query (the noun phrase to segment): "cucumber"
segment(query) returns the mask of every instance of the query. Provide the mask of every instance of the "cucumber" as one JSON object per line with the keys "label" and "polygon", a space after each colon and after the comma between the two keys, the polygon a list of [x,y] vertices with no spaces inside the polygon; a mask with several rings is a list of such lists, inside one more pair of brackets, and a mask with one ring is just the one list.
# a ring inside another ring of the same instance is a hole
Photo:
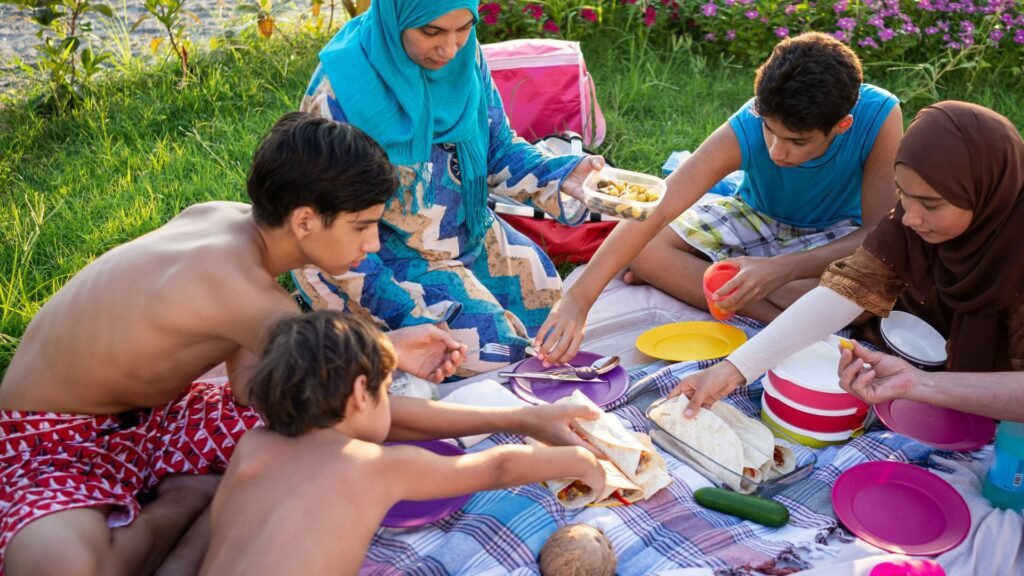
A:
{"label": "cucumber", "polygon": [[697,503],[704,507],[752,521],[770,527],[781,527],[789,522],[789,511],[785,506],[774,500],[752,495],[747,495],[719,488],[711,488],[705,487],[694,491],[694,497]]}

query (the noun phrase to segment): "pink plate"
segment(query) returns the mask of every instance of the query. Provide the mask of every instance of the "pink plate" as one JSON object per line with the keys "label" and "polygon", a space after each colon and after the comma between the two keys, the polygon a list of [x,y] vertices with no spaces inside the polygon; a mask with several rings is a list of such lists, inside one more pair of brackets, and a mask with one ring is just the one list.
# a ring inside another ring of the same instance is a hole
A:
{"label": "pink plate", "polygon": [[832,491],[832,502],[837,517],[854,534],[867,542],[884,550],[914,556],[940,554],[957,546],[967,537],[971,523],[970,512],[962,496],[948,483],[935,474],[919,467],[905,463],[886,461],[877,461],[858,464],[838,476]]}
{"label": "pink plate", "polygon": [[890,430],[917,440],[930,446],[940,449],[958,451],[972,450],[985,445],[991,441],[995,433],[995,421],[989,418],[964,412],[903,399],[897,399],[875,405],[875,410],[878,417]]}
{"label": "pink plate", "polygon": [[[512,391],[526,401],[535,404],[553,403],[559,399],[571,395],[575,390],[579,390],[599,406],[603,407],[620,398],[629,387],[629,377],[624,367],[620,365],[592,381],[580,383],[518,377],[512,378]],[[514,368],[514,372],[533,372],[554,371],[557,367],[544,368],[542,362],[534,357],[526,359]],[[568,363],[573,366],[587,366],[602,356],[594,353],[581,351]]]}
{"label": "pink plate", "polygon": [[[383,527],[403,528],[420,526],[432,523],[452,515],[463,507],[472,495],[467,494],[455,497],[421,501],[399,501],[388,511],[381,523]],[[443,456],[454,456],[465,454],[465,451],[449,443],[438,440],[427,440],[423,441],[390,442],[386,445],[393,445],[400,444],[417,446]]]}

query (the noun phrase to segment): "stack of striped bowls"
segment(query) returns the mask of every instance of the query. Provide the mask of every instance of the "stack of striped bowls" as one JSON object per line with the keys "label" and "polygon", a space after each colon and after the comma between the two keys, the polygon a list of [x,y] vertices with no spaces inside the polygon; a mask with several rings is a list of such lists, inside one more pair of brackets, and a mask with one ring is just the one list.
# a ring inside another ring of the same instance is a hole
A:
{"label": "stack of striped bowls", "polygon": [[817,448],[843,443],[862,433],[868,410],[868,405],[840,388],[837,373],[839,358],[839,338],[833,336],[814,344],[786,359],[770,371],[763,380],[762,420],[778,436],[796,441],[808,447]]}

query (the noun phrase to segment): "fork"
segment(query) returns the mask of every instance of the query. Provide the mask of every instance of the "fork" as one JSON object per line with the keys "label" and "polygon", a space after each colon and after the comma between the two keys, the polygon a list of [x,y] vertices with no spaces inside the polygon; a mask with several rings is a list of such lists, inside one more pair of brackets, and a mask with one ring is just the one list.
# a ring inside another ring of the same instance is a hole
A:
{"label": "fork", "polygon": [[511,349],[509,346],[497,343],[490,343],[471,351],[467,352],[467,357],[476,354],[509,357],[511,356]]}

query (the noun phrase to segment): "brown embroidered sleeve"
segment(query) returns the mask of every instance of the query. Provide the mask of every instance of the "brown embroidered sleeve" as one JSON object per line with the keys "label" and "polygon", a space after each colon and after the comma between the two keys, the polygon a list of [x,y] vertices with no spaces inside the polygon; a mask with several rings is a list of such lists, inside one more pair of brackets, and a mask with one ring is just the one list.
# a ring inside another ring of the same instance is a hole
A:
{"label": "brown embroidered sleeve", "polygon": [[877,316],[886,317],[894,306],[897,298],[905,287],[903,281],[883,262],[860,246],[852,255],[832,263],[825,271],[821,278],[820,285],[828,288],[857,304],[868,312]]}
{"label": "brown embroidered sleeve", "polygon": [[1011,369],[1015,371],[1024,371],[1024,296],[1018,296],[1015,302],[1010,306],[1008,322],[1008,328],[1010,348],[1009,353]]}

